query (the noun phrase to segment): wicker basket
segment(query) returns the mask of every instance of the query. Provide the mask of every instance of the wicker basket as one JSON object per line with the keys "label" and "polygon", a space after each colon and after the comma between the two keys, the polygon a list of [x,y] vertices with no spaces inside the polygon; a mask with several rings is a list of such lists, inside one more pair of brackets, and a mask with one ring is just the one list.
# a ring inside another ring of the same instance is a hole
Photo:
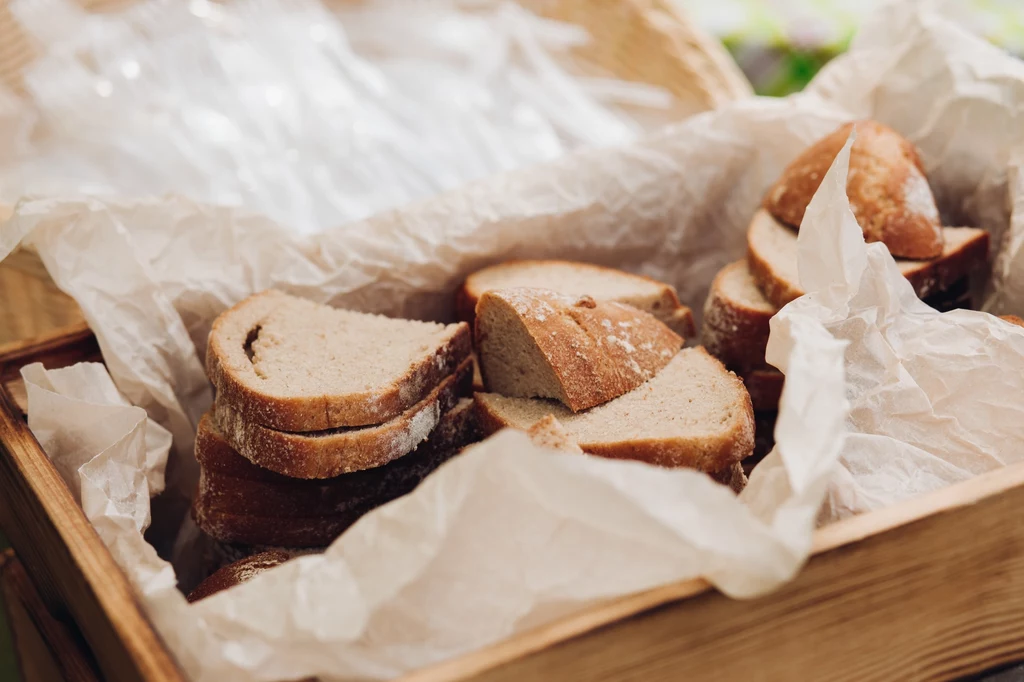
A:
{"label": "wicker basket", "polygon": [[[586,71],[660,86],[675,94],[674,115],[681,119],[751,94],[752,88],[724,48],[689,22],[671,0],[520,0],[521,4],[540,15],[582,25],[595,39],[574,55]],[[0,343],[35,336],[51,329],[81,321],[81,314],[72,300],[56,289],[34,254],[19,249],[0,265]],[[6,0],[0,0],[0,83],[17,93],[24,93],[22,74],[37,54],[14,20]],[[133,0],[79,0],[88,10],[101,11],[122,8]]]}

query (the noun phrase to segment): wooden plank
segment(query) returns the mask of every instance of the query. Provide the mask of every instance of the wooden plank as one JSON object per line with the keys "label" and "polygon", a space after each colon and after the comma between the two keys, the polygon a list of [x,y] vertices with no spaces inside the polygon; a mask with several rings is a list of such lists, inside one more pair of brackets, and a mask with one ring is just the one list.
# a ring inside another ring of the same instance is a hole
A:
{"label": "wooden plank", "polygon": [[48,612],[23,567],[10,549],[0,555],[0,590],[6,610],[23,682],[50,682],[64,679],[68,682],[100,682],[94,661],[77,631],[55,618]]}
{"label": "wooden plank", "polygon": [[[106,680],[180,681],[184,678],[145,615],[128,580],[116,564],[47,457],[43,453],[5,389],[0,389],[0,490],[0,522],[19,557],[30,572],[49,611],[63,618],[67,613],[81,629]],[[0,373],[22,363],[46,357],[77,357],[85,354],[90,343],[86,337],[69,346],[57,337],[38,346],[16,345],[0,362]]]}
{"label": "wooden plank", "polygon": [[[646,680],[706,679],[779,680],[798,679],[861,682],[900,680],[945,680],[982,671],[1024,658],[1024,527],[1016,519],[1024,499],[1024,465],[1015,465],[882,511],[837,523],[815,534],[815,555],[793,581],[771,595],[748,601],[733,600],[711,590],[700,591],[702,581],[691,581],[628,597],[464,657],[406,676],[405,682],[499,682],[528,679]],[[674,590],[680,592],[676,601],[658,603]],[[616,620],[631,610],[636,616]],[[576,637],[562,638],[576,629]]]}

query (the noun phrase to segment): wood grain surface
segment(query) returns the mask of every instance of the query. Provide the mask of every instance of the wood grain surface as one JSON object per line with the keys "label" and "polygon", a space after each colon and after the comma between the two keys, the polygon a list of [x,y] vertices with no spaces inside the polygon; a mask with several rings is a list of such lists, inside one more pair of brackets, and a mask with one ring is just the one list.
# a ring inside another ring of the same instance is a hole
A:
{"label": "wood grain surface", "polygon": [[898,680],[950,680],[1024,658],[1024,527],[1015,520],[1015,512],[1024,502],[1024,465],[1016,465],[889,509],[835,524],[815,534],[815,555],[795,580],[769,596],[752,600],[732,600],[710,589],[703,581],[689,581],[628,597],[461,658],[406,676],[404,682],[496,682],[531,679],[642,680],[654,682],[680,679],[751,680],[820,680],[862,682]]}
{"label": "wood grain surface", "polygon": [[[0,523],[33,579],[47,610],[60,619],[77,623],[105,679],[133,681],[148,680],[182,681],[180,671],[144,614],[134,592],[52,464],[39,447],[5,387],[0,388],[0,479]],[[40,360],[50,367],[96,357],[97,350],[94,338],[82,326],[50,337],[39,344],[19,342],[0,349],[0,386],[5,386],[25,363]]]}
{"label": "wood grain surface", "polygon": [[23,682],[51,682],[57,680],[72,682],[98,682],[100,678],[94,660],[74,626],[59,621],[48,612],[28,575],[11,550],[0,553],[0,590],[12,633]]}

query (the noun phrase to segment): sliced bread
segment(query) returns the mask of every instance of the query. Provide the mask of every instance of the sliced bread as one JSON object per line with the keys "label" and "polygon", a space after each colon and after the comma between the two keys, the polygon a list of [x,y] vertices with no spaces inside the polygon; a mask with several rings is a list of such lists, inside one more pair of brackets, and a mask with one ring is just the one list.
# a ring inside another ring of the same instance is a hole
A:
{"label": "sliced bread", "polygon": [[349,526],[371,509],[409,492],[430,473],[478,437],[472,399],[464,398],[442,418],[430,436],[411,453],[383,466],[322,480],[301,480],[281,475],[255,465],[234,451],[209,414],[201,418],[196,439],[196,456],[200,466],[200,480],[192,517],[204,532],[222,542],[252,546],[319,547],[328,545]]}
{"label": "sliced bread", "polygon": [[281,549],[275,549],[258,553],[221,568],[214,573],[188,594],[187,601],[191,603],[250,580],[260,574],[284,563],[293,558],[293,554]]}
{"label": "sliced bread", "polygon": [[476,399],[481,429],[485,435],[506,427],[525,430],[551,413],[586,453],[610,458],[633,459],[668,467],[691,467],[707,472],[719,472],[749,455],[753,449],[754,427],[750,398],[741,381],[702,348],[683,349],[653,378],[627,394],[584,412],[574,413],[554,401],[507,397],[492,393],[477,394]]}
{"label": "sliced bread", "polygon": [[573,297],[588,295],[597,300],[625,303],[651,314],[663,322],[683,338],[693,338],[695,334],[693,315],[688,307],[681,305],[674,288],[661,282],[615,269],[591,264],[554,260],[525,260],[505,262],[485,268],[470,275],[456,295],[456,311],[458,319],[471,323],[475,318],[476,306],[483,293],[489,290],[528,287],[552,290]]}
{"label": "sliced bread", "polygon": [[206,361],[208,375],[216,388],[218,401],[250,423],[287,431],[309,431],[380,424],[397,417],[423,399],[467,358],[471,349],[471,332],[466,324],[447,325],[396,319],[334,308],[271,290],[250,297],[217,317],[209,337]]}
{"label": "sliced bread", "polygon": [[558,400],[575,412],[601,404],[630,391],[652,377],[671,360],[682,345],[682,339],[654,317],[631,306],[609,301],[597,302],[587,295],[578,298],[542,289],[517,288],[486,291],[477,305],[475,336],[484,384],[491,391],[510,397],[544,397]]}
{"label": "sliced bread", "polygon": [[751,398],[752,405],[755,412],[772,412],[777,411],[785,379],[784,375],[778,370],[768,365],[762,365],[762,367],[751,371],[742,376],[744,384]]}
{"label": "sliced bread", "polygon": [[1021,318],[1015,315],[1003,315],[999,318],[1011,324],[1021,327],[1024,327],[1024,319]]}
{"label": "sliced bread", "polygon": [[283,475],[303,479],[322,479],[384,465],[413,451],[433,430],[443,415],[455,405],[460,397],[470,392],[472,383],[472,362],[467,358],[454,373],[445,378],[417,404],[398,416],[382,424],[360,427],[339,428],[308,432],[291,432],[272,429],[249,421],[229,403],[222,403],[219,396],[213,410],[217,425],[233,448],[242,456],[257,465]]}
{"label": "sliced bread", "polygon": [[583,454],[582,450],[572,437],[552,414],[548,414],[533,424],[527,431],[530,438],[537,445],[551,449],[561,450]]}
{"label": "sliced bread", "polygon": [[704,347],[730,369],[742,375],[763,366],[770,330],[770,319],[779,310],[761,293],[744,259],[728,265],[715,276],[704,310],[702,341]]}
{"label": "sliced bread", "polygon": [[719,472],[710,473],[709,476],[715,481],[730,488],[734,492],[738,494],[744,489],[748,481],[744,470],[743,463],[737,462]]}
{"label": "sliced bread", "polygon": [[847,192],[852,210],[863,230],[867,242],[884,242],[894,257],[928,259],[939,257],[943,252],[944,239],[938,210],[917,152],[913,145],[894,130],[875,121],[861,121],[846,124],[809,147],[786,168],[775,185],[767,193],[763,205],[775,218],[795,228],[799,228],[808,204],[855,126],[858,135],[851,148]]}
{"label": "sliced bread", "polygon": [[[768,301],[780,308],[804,294],[799,285],[798,268],[797,232],[774,219],[768,212],[762,209],[756,213],[748,231],[748,263],[751,274]],[[933,260],[913,260],[897,259],[897,265],[904,276],[910,281],[919,297],[925,299],[934,294],[946,290],[986,263],[988,255],[989,238],[986,230],[964,227],[945,227],[943,231],[945,245],[941,256]]]}

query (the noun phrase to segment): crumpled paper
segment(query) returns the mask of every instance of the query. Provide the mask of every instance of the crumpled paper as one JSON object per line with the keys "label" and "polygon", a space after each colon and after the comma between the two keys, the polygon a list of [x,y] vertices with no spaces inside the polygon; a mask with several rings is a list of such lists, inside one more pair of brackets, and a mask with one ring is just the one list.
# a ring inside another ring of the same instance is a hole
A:
{"label": "crumpled paper", "polygon": [[[169,568],[133,529],[101,534],[142,595],[148,612],[186,671],[195,679],[281,679],[317,674],[327,679],[383,679],[485,645],[602,600],[674,580],[702,575],[731,596],[753,596],[775,588],[794,574],[807,555],[821,501],[828,517],[867,510],[1009,461],[1008,446],[1022,399],[1010,374],[1021,375],[1020,333],[983,313],[936,314],[913,300],[882,246],[864,247],[844,196],[847,147],[829,172],[800,232],[800,273],[807,296],[787,306],[774,320],[768,359],[787,374],[774,451],[756,470],[740,499],[696,473],[545,451],[515,432],[501,433],[448,462],[414,492],[363,517],[324,554],[295,560],[246,584],[190,606],[168,580]],[[837,59],[805,94],[782,100],[748,100],[679,124],[628,147],[577,153],[544,166],[500,176],[368,220],[359,229],[298,240],[264,218],[175,199],[124,202],[24,200],[0,234],[0,254],[22,240],[36,248],[56,282],[80,302],[121,393],[174,433],[167,494],[187,490],[192,426],[211,401],[200,357],[214,315],[251,292],[273,286],[336,305],[419,318],[445,319],[451,312],[451,294],[463,276],[485,264],[510,257],[558,256],[614,265],[669,281],[699,311],[714,272],[743,254],[745,229],[765,190],[798,151],[851,117],[873,116],[900,129],[919,145],[945,216],[991,229],[1000,252],[986,301],[993,311],[1021,312],[1024,270],[1015,267],[1024,221],[1017,211],[1024,77],[1021,64],[928,10],[896,4],[880,11],[846,56]],[[104,433],[116,461],[140,461],[141,443],[122,440]],[[29,404],[37,427],[58,429],[60,416]],[[86,511],[98,525],[111,515],[95,506]],[[146,492],[139,487],[132,503],[143,506]]]}

